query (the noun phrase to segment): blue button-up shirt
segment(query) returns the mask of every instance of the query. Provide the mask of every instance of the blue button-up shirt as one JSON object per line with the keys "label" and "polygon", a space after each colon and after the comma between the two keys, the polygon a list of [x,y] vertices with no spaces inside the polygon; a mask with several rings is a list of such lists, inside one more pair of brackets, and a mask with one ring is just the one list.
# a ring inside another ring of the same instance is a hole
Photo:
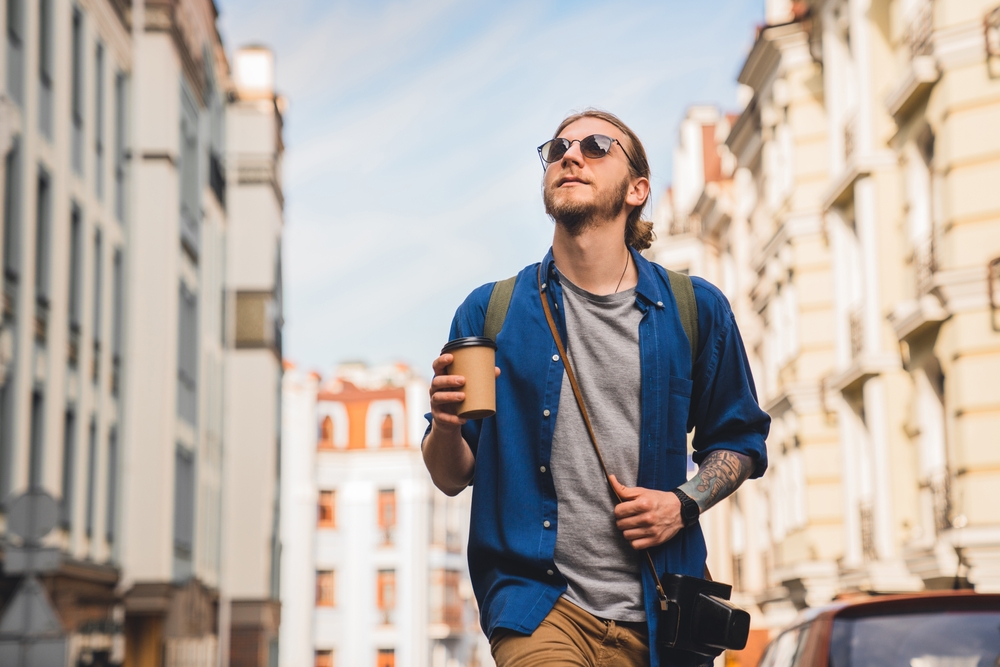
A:
{"label": "blue button-up shirt", "polygon": [[[488,637],[499,627],[529,634],[535,630],[567,587],[554,562],[558,515],[558,501],[549,464],[564,371],[539,300],[538,263],[519,272],[504,325],[497,337],[497,366],[503,371],[497,381],[497,409],[495,417],[466,422],[461,431],[476,457],[468,555],[472,582],[480,606],[482,628]],[[765,443],[770,417],[759,408],[746,354],[729,304],[719,290],[702,279],[692,278],[698,308],[699,346],[692,370],[690,349],[665,270],[632,251],[638,274],[635,305],[643,314],[639,327],[641,378],[641,413],[638,487],[668,491],[686,482],[687,433],[694,429],[694,461],[699,464],[711,450],[732,450],[753,458],[755,478],[762,475],[767,465]],[[703,577],[707,550],[700,525],[694,524],[650,552],[658,571]],[[449,339],[482,335],[492,282],[474,290],[456,312]],[[541,278],[562,338],[566,340],[562,290],[550,250],[541,264]],[[659,604],[649,567],[641,567],[652,665],[660,665],[655,644]]]}

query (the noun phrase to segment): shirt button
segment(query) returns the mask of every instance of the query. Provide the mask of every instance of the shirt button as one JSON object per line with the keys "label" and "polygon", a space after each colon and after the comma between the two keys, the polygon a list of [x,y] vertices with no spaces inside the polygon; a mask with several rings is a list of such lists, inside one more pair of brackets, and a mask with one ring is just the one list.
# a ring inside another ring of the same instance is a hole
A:
{"label": "shirt button", "polygon": [[551,413],[549,413],[551,412],[547,409],[543,411],[543,416],[545,417],[549,417]]}
{"label": "shirt button", "polygon": [[554,571],[550,569],[546,571],[547,575],[552,576],[554,575]]}
{"label": "shirt button", "polygon": [[548,283],[542,283],[541,288],[543,291],[546,288],[547,284]]}
{"label": "shirt button", "polygon": [[559,356],[558,354],[554,354],[552,357],[552,361],[555,362],[559,361]]}
{"label": "shirt button", "polygon": [[543,527],[545,528],[549,528],[551,525],[549,521],[547,520],[543,522]]}
{"label": "shirt button", "polygon": [[664,305],[662,301],[658,301],[656,306],[663,307]]}
{"label": "shirt button", "polygon": [[540,471],[541,473],[545,473],[547,469],[546,470],[546,466],[542,465],[541,467],[540,465]]}

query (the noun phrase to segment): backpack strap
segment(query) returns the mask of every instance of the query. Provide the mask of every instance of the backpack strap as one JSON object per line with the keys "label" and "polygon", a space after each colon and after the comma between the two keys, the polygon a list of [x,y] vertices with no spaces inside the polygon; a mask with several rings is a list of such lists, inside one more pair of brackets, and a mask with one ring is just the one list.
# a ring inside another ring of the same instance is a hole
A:
{"label": "backpack strap", "polygon": [[691,279],[688,275],[683,274],[667,269],[669,282],[678,308],[682,326],[690,344],[692,369],[697,353],[699,343],[698,312],[696,300]]}
{"label": "backpack strap", "polygon": [[509,307],[517,276],[516,275],[510,278],[495,282],[487,308],[483,335],[496,342],[496,338],[503,326]]}

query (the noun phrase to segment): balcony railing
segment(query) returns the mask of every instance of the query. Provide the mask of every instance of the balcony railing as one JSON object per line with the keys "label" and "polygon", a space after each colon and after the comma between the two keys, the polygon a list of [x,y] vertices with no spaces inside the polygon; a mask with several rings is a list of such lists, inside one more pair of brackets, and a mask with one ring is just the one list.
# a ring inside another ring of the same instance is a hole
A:
{"label": "balcony railing", "polygon": [[845,162],[850,162],[854,156],[857,148],[857,133],[856,129],[857,119],[857,115],[855,114],[845,121],[843,129],[843,141]]}
{"label": "balcony railing", "polygon": [[120,385],[120,380],[121,360],[119,354],[113,354],[111,363],[110,384],[111,392],[113,396],[118,397]]}
{"label": "balcony railing", "polygon": [[858,357],[864,349],[864,330],[863,309],[860,307],[850,313],[850,319],[849,323],[850,327],[850,339],[851,355],[852,359]]}
{"label": "balcony railing", "polygon": [[903,42],[908,47],[911,57],[925,56],[933,54],[933,43],[932,39],[933,29],[933,9],[931,0],[922,0],[919,5],[912,14],[903,34]]}
{"label": "balcony railing", "polygon": [[43,297],[37,297],[33,325],[35,342],[45,346],[47,339],[47,332],[49,308],[49,303],[47,299]]}
{"label": "balcony railing", "polygon": [[873,510],[869,504],[864,503],[859,506],[862,547],[863,554],[866,561],[876,561],[878,558],[875,546],[874,532],[874,523]]}
{"label": "balcony railing", "polygon": [[928,293],[933,285],[934,274],[938,271],[936,245],[934,236],[932,235],[914,247],[913,260],[917,292],[921,295]]}
{"label": "balcony railing", "polygon": [[939,477],[930,481],[930,486],[936,531],[941,532],[951,528],[951,501],[950,476],[947,472]]}

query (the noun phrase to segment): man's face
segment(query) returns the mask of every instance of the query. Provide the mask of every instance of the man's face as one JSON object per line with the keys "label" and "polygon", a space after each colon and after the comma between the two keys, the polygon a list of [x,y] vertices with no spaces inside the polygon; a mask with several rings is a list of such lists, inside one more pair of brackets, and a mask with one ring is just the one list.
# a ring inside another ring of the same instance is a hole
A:
{"label": "man's face", "polygon": [[[543,197],[547,213],[574,236],[591,226],[617,217],[624,208],[631,180],[628,160],[620,144],[616,142],[606,157],[593,159],[582,156],[579,142],[573,143],[562,159],[547,166],[543,182]],[[598,118],[584,117],[567,126],[558,136],[573,141],[595,134],[603,134],[620,142],[628,141],[614,125]]]}

